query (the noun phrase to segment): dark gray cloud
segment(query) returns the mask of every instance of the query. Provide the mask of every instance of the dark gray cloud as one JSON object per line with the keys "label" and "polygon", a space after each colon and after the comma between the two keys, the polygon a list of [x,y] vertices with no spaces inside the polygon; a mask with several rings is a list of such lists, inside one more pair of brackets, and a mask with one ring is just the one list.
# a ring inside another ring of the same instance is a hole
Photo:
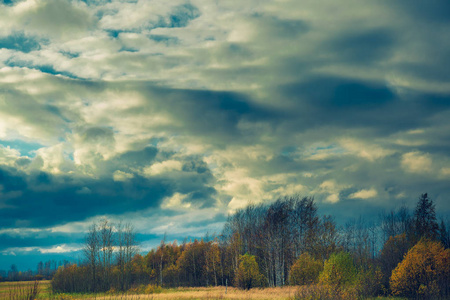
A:
{"label": "dark gray cloud", "polygon": [[334,37],[323,46],[329,51],[331,55],[335,57],[335,62],[342,62],[352,64],[358,64],[366,66],[390,59],[395,48],[395,33],[388,29],[374,29],[369,31],[365,30],[358,32],[344,32],[342,35]]}
{"label": "dark gray cloud", "polygon": [[208,138],[220,144],[226,143],[232,140],[242,140],[243,136],[241,131],[238,127],[239,123],[244,120],[251,122],[264,121],[276,121],[278,112],[263,105],[258,104],[252,101],[252,99],[240,93],[216,91],[173,89],[162,89],[153,87],[149,88],[140,85],[136,87],[141,90],[149,101],[148,106],[134,108],[126,112],[134,115],[145,114],[156,107],[161,110],[173,116],[183,124],[181,128],[175,130]]}
{"label": "dark gray cloud", "polygon": [[300,124],[303,129],[320,126],[338,126],[344,128],[356,126],[359,128],[364,127],[374,133],[385,135],[429,125],[430,119],[436,114],[448,110],[449,100],[449,94],[411,92],[404,94],[399,94],[388,85],[380,82],[365,81],[334,77],[319,77],[280,88],[280,92],[296,109],[290,111],[292,117],[298,120],[295,124]]}
{"label": "dark gray cloud", "polygon": [[427,22],[446,23],[450,22],[450,16],[446,13],[450,10],[450,5],[448,1],[442,0],[432,0],[426,3],[419,1],[398,1],[394,3],[389,2],[389,5],[392,5],[398,7],[398,12],[419,20]]}
{"label": "dark gray cloud", "polygon": [[44,248],[50,248],[56,244],[65,244],[69,240],[73,243],[83,244],[84,239],[84,235],[79,233],[70,233],[66,234],[60,233],[53,233],[48,230],[47,231],[37,232],[32,233],[27,235],[14,235],[10,233],[6,233],[0,234],[0,238],[2,241],[0,248],[0,252],[1,252],[9,248],[35,247]]}
{"label": "dark gray cloud", "polygon": [[96,127],[92,127],[87,129],[86,130],[82,135],[82,139],[84,142],[93,143],[104,143],[108,144],[113,143],[115,142],[113,129],[109,128]]}
{"label": "dark gray cloud", "polygon": [[148,146],[141,150],[137,151],[130,151],[122,154],[113,160],[124,167],[137,167],[141,165],[146,165],[152,163],[158,153],[158,149],[152,146]]}
{"label": "dark gray cloud", "polygon": [[158,207],[164,197],[169,196],[173,193],[173,189],[168,182],[158,179],[152,180],[137,176],[125,183],[121,182],[115,182],[111,179],[94,180],[90,179],[76,179],[65,176],[61,179],[57,176],[40,173],[33,176],[28,176],[14,170],[6,170],[2,169],[0,174],[2,183],[5,192],[17,191],[21,195],[5,203],[8,207],[1,209],[1,228],[7,228],[11,226],[18,227],[45,227],[63,224],[72,221],[78,221],[101,214],[120,214],[154,207]]}

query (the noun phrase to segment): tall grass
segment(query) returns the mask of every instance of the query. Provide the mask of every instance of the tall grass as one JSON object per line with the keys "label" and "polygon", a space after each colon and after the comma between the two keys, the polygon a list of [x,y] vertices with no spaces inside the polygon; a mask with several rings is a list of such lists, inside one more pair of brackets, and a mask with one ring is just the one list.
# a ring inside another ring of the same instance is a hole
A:
{"label": "tall grass", "polygon": [[33,300],[37,298],[40,292],[40,290],[39,281],[35,280],[32,284],[26,283],[28,284],[16,284],[10,285],[7,294],[7,299],[12,300]]}
{"label": "tall grass", "polygon": [[225,291],[225,287],[210,287],[186,288],[176,288],[164,289],[151,293],[142,292],[135,290],[129,293],[118,294],[118,293],[81,294],[57,294],[49,295],[51,300],[73,300],[77,299],[88,300],[169,300],[191,300],[195,299],[208,300],[245,300],[284,300],[291,299],[295,292],[295,287],[272,288],[243,290],[228,287],[227,292]]}

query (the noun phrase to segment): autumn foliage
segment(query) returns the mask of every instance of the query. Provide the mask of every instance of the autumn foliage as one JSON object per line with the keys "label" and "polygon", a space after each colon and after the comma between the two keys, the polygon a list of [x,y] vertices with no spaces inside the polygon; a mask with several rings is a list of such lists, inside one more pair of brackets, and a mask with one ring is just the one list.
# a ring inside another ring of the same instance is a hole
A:
{"label": "autumn foliage", "polygon": [[314,259],[311,255],[307,253],[302,253],[292,266],[290,270],[289,281],[291,285],[305,285],[310,284],[317,283],[319,275],[323,268],[323,264],[321,261]]}
{"label": "autumn foliage", "polygon": [[[84,250],[85,258],[77,265],[67,264],[59,269],[53,277],[52,286],[54,292],[72,292],[141,291],[147,293],[154,293],[162,288],[185,287],[232,286],[247,289],[266,286],[273,287],[289,285],[301,286],[296,297],[300,299],[357,299],[390,294],[409,297],[449,297],[450,265],[449,250],[445,250],[445,241],[449,240],[445,224],[438,227],[433,202],[423,193],[413,214],[406,208],[383,215],[381,225],[364,223],[362,219],[343,228],[338,226],[330,216],[319,216],[313,198],[288,197],[282,198],[269,205],[251,205],[230,215],[221,234],[188,241],[167,243],[165,237],[158,247],[143,255],[139,254],[132,225],[113,224],[106,220],[92,226],[87,236]],[[379,245],[384,245],[380,252]],[[437,240],[444,241],[442,245]]]}
{"label": "autumn foliage", "polygon": [[390,282],[392,293],[396,295],[411,297],[423,297],[432,299],[441,296],[450,296],[449,284],[450,278],[450,250],[445,248],[438,242],[423,238],[412,248],[408,252],[403,260],[394,270],[391,277]]}

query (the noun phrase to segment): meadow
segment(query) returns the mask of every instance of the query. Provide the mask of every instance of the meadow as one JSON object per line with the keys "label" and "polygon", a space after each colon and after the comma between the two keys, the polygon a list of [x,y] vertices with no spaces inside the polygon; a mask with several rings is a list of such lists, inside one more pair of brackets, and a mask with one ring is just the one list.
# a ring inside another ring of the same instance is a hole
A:
{"label": "meadow", "polygon": [[[80,294],[76,293],[70,294],[55,294],[51,292],[50,281],[39,281],[37,287],[38,293],[34,294],[36,286],[34,281],[23,281],[19,282],[0,282],[0,299],[17,300],[51,299],[58,300],[74,300],[78,299],[89,300],[137,300],[152,299],[156,300],[195,299],[254,299],[277,299],[281,300],[296,299],[304,299],[298,297],[300,290],[306,291],[310,287],[298,287],[292,286],[268,288],[255,288],[248,290],[244,290],[232,287],[225,288],[225,287],[176,288],[159,289],[156,293],[149,294],[129,292],[125,294],[113,293]],[[399,300],[403,298],[395,298],[380,297],[371,299],[381,300],[394,299]],[[317,299],[308,297],[307,299]]]}

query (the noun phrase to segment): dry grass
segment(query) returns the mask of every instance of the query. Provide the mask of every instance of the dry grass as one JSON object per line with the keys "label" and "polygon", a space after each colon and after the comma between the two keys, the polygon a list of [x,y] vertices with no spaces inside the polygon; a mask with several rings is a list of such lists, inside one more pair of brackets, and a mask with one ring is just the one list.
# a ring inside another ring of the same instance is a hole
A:
{"label": "dry grass", "polygon": [[[47,299],[68,300],[83,299],[88,300],[92,299],[101,300],[142,300],[153,299],[157,300],[194,299],[265,299],[289,299],[293,297],[296,291],[296,287],[269,288],[261,289],[253,289],[246,291],[231,287],[227,287],[227,292],[225,295],[225,287],[189,288],[177,288],[163,289],[161,293],[155,294],[116,295],[86,294],[71,294],[51,295],[50,290],[50,281],[39,281],[40,294],[38,299]],[[0,283],[0,299],[11,299],[10,294],[12,290],[18,291],[19,288],[25,290],[31,288],[34,284],[33,280],[28,282],[4,282]],[[13,299],[19,299],[17,297]]]}
{"label": "dry grass", "polygon": [[[296,294],[298,295],[298,291],[306,289],[303,287],[285,287],[243,290],[228,286],[227,293],[225,293],[225,287],[191,288],[179,288],[163,289],[161,293],[149,294],[126,294],[122,295],[118,294],[112,294],[108,295],[102,294],[51,294],[50,289],[50,281],[40,281],[39,284],[40,293],[37,299],[70,300],[82,299],[85,300],[152,300],[199,299],[205,300],[222,299],[224,300],[229,299],[280,299],[293,299]],[[16,297],[24,294],[17,293],[15,297],[11,298],[11,291],[28,290],[33,286],[34,281],[28,282],[6,282],[0,283],[0,300],[6,299],[10,300],[17,299],[28,299],[25,297]],[[371,298],[376,300],[387,299],[395,299],[393,298],[381,298]]]}
{"label": "dry grass", "polygon": [[291,299],[295,292],[295,288],[291,287],[256,289],[252,289],[247,291],[238,289],[236,288],[228,287],[226,294],[225,291],[225,287],[211,287],[209,288],[185,288],[167,289],[162,292],[163,293],[146,295],[145,294],[135,295],[123,295],[107,296],[91,298],[86,298],[86,299],[109,300],[145,300],[149,299],[160,300],[191,299],[268,299]]}
{"label": "dry grass", "polygon": [[0,283],[0,299],[17,300],[33,300],[39,298],[39,294],[46,295],[50,286],[50,281],[21,281],[19,282],[4,282]]}

